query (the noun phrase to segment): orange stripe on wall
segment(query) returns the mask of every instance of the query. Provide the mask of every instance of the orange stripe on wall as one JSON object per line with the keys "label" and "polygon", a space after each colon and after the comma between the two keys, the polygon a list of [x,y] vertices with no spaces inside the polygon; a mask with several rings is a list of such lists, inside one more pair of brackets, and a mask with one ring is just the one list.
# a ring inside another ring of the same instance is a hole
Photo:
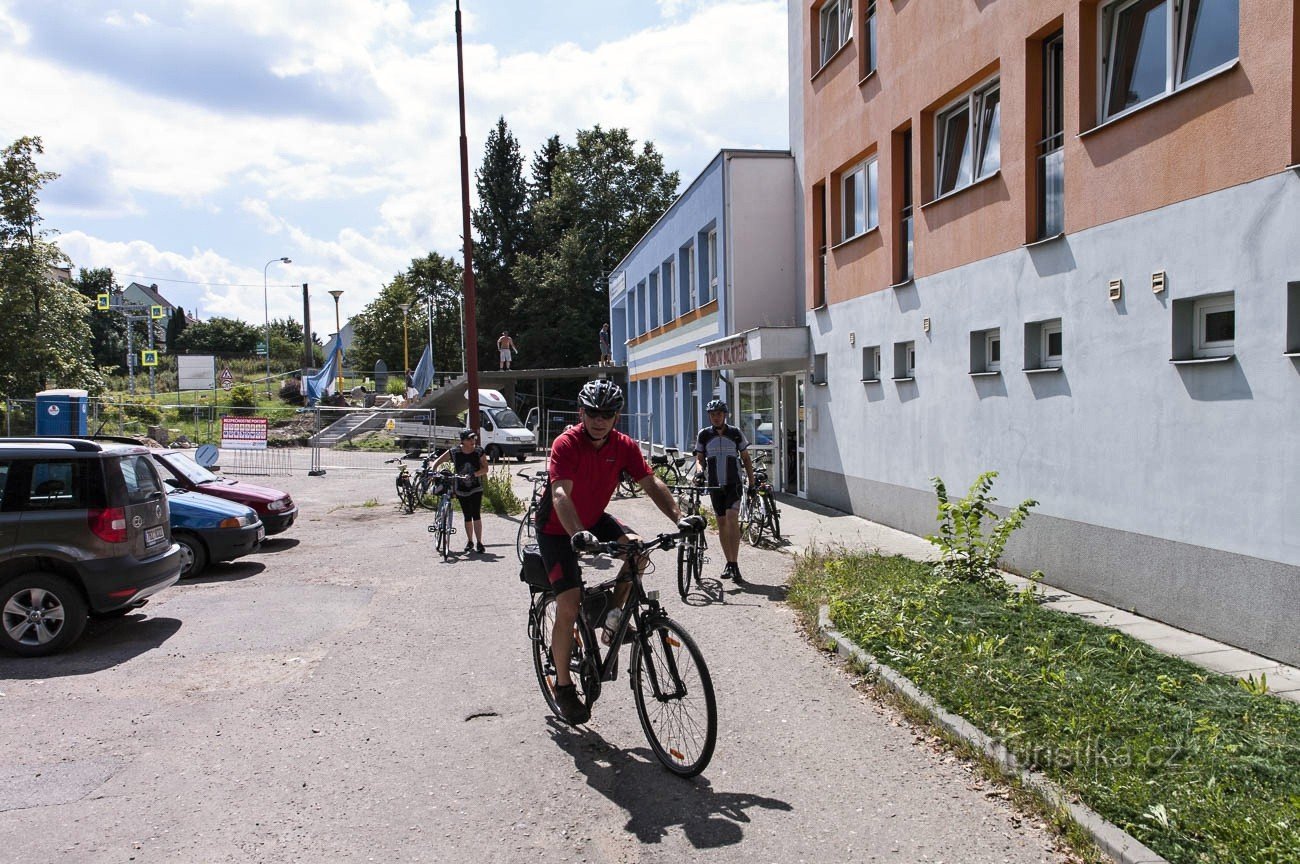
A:
{"label": "orange stripe on wall", "polygon": [[671,366],[658,368],[650,372],[632,374],[628,377],[630,381],[638,381],[695,371],[698,369],[697,364],[693,361],[682,363]]}

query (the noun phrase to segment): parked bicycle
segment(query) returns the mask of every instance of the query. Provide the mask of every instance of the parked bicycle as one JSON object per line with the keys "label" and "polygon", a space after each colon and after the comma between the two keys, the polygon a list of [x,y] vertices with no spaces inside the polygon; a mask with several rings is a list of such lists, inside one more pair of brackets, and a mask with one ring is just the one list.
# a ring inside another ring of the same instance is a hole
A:
{"label": "parked bicycle", "polygon": [[531,474],[525,471],[516,472],[518,476],[533,483],[533,487],[529,503],[518,528],[516,545],[518,559],[522,563],[524,559],[524,551],[526,547],[534,542],[537,529],[536,522],[536,516],[539,503],[549,478],[548,472],[544,469],[539,469]]}
{"label": "parked bicycle", "polygon": [[454,525],[454,514],[452,506],[452,493],[455,475],[448,471],[430,472],[429,491],[436,501],[434,521],[426,530],[436,535],[435,540],[437,552],[442,555],[444,562],[450,557],[450,538],[457,530]]}
{"label": "parked bicycle", "polygon": [[[649,461],[653,471],[669,486],[685,483],[690,476],[694,468],[695,460],[687,456],[682,456],[676,447],[664,447],[664,455],[651,455]],[[685,463],[690,462],[690,467]]]}
{"label": "parked bicycle", "polygon": [[[716,701],[709,673],[700,649],[682,626],[669,618],[658,601],[658,591],[645,591],[639,568],[624,564],[632,584],[617,628],[609,637],[610,646],[603,658],[597,632],[613,604],[617,578],[584,588],[581,611],[576,621],[570,671],[580,697],[589,708],[599,698],[603,683],[617,679],[619,648],[627,639],[632,643],[630,680],[639,719],[653,753],[668,770],[685,778],[697,775],[707,767],[715,748],[717,731]],[[530,547],[520,576],[532,589],[528,628],[537,680],[550,710],[558,717],[564,717],[555,698],[556,677],[551,645],[557,604],[539,553]],[[674,548],[689,532],[662,534],[648,541],[599,543],[595,553],[648,562],[650,551]]]}
{"label": "parked bicycle", "polygon": [[[678,547],[677,566],[677,585],[682,600],[686,601],[692,585],[703,587],[701,576],[704,564],[711,560],[706,556],[707,546],[706,532],[702,532],[684,538]],[[688,483],[669,487],[676,497],[684,516],[701,515],[703,495],[721,487],[710,487],[695,483]]]}
{"label": "parked bicycle", "polygon": [[746,487],[741,505],[740,522],[742,536],[755,546],[761,546],[767,542],[776,543],[781,542],[780,523],[780,512],[774,497],[767,470],[763,463],[766,458],[766,453],[761,453],[754,460],[754,484]]}

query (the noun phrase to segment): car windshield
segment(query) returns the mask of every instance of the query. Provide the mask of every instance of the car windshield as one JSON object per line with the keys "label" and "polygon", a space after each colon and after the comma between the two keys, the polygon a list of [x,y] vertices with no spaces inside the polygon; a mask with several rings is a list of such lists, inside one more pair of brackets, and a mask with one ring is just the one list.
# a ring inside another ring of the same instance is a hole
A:
{"label": "car windshield", "polygon": [[165,454],[159,454],[158,458],[162,460],[173,470],[184,477],[190,482],[197,484],[216,482],[220,479],[213,473],[200,465],[187,455],[179,453],[169,453]]}
{"label": "car windshield", "polygon": [[523,424],[514,412],[509,409],[502,409],[496,412],[495,418],[497,426],[504,429],[525,428]]}

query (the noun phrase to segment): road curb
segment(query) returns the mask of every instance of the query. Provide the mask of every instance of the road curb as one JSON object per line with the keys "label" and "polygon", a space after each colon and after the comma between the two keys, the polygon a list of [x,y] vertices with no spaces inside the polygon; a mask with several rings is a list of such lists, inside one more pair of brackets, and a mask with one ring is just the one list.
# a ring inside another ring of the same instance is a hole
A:
{"label": "road curb", "polygon": [[1023,768],[1004,746],[965,719],[946,710],[906,677],[879,661],[832,627],[827,606],[822,604],[818,611],[818,633],[833,645],[839,655],[856,662],[869,671],[885,686],[928,714],[932,722],[984,754],[1007,776],[1016,778],[1051,804],[1068,812],[1071,818],[1092,838],[1099,848],[1120,864],[1170,864],[1167,860],[1145,846],[1133,837],[1086,806],[1070,800],[1055,783],[1042,774]]}

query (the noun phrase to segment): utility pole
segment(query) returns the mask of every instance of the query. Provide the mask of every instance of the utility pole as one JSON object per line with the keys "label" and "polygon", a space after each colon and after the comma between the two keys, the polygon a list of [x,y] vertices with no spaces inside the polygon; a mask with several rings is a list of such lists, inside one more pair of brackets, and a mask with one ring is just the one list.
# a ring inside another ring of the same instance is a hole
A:
{"label": "utility pole", "polygon": [[455,29],[456,33],[460,131],[459,141],[463,214],[464,286],[464,308],[467,313],[463,329],[465,342],[472,352],[465,355],[465,363],[468,387],[467,427],[477,431],[480,425],[479,418],[478,378],[475,282],[473,268],[473,244],[471,230],[468,154],[466,128],[461,15],[459,0],[457,0],[455,10]]}
{"label": "utility pole", "polygon": [[304,318],[303,323],[303,346],[304,350],[303,369],[304,379],[314,364],[314,357],[312,337],[308,283],[302,283],[302,289]]}

